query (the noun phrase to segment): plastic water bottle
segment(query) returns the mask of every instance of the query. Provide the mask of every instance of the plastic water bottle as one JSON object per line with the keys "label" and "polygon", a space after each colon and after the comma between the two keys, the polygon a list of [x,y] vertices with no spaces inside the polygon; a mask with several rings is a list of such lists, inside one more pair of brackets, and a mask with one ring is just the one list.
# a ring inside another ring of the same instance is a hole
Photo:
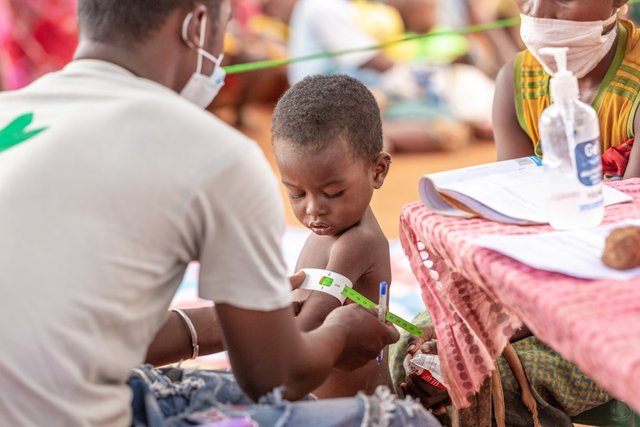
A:
{"label": "plastic water bottle", "polygon": [[562,230],[595,227],[602,222],[604,211],[602,184],[602,166],[599,136],[599,123],[597,115],[593,108],[579,100],[578,80],[566,67],[566,55],[569,48],[544,48],[539,52],[555,56],[557,71],[550,81],[552,104],[543,111],[539,123],[545,180],[547,208],[550,225],[554,228]]}

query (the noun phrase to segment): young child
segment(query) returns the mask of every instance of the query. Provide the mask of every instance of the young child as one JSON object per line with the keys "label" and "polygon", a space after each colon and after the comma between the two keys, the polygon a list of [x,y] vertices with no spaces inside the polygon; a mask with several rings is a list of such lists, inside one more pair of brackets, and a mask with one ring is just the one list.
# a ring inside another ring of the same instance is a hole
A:
{"label": "young child", "polygon": [[[382,186],[391,162],[390,155],[382,151],[382,131],[380,113],[374,97],[364,85],[355,79],[344,75],[318,75],[305,78],[289,89],[278,102],[273,115],[272,140],[277,164],[293,210],[298,220],[313,232],[306,242],[297,262],[296,269],[313,268],[328,270],[346,277],[351,281],[355,290],[377,303],[380,281],[391,282],[390,256],[388,243],[369,205],[374,190]],[[351,396],[362,390],[370,395],[380,384],[391,385],[386,355],[381,364],[373,360],[362,368],[348,373],[336,371],[314,393],[319,397]],[[298,320],[301,328],[306,331],[314,329],[320,325],[329,312],[342,304],[337,298],[322,292],[306,290],[295,290],[294,299],[304,301]]]}
{"label": "young child", "polygon": [[560,3],[554,0],[516,0],[522,17],[521,34],[526,49],[505,65],[498,76],[493,111],[494,132],[499,160],[540,154],[538,122],[542,112],[550,103],[549,79],[551,73],[556,71],[555,61],[551,57],[539,54],[542,47],[568,47],[567,67],[578,77],[581,101],[593,104],[599,118],[604,173],[607,178],[616,179],[640,176],[640,147],[631,148],[640,128],[637,112],[640,99],[640,68],[637,59],[640,54],[640,32],[631,22],[617,17],[629,0],[572,0]]}

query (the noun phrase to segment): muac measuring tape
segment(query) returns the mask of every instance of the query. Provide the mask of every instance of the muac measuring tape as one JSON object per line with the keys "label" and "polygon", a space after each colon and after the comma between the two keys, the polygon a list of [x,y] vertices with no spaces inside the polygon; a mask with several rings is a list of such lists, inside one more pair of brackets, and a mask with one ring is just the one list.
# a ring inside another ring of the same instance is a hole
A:
{"label": "muac measuring tape", "polygon": [[[324,292],[333,296],[343,303],[347,298],[365,308],[376,308],[377,304],[353,289],[351,281],[347,278],[337,273],[326,270],[318,269],[301,269],[305,272],[306,277],[300,289],[305,289]],[[413,335],[422,336],[422,330],[418,327],[396,315],[390,312],[386,312],[386,320],[395,325],[405,330]]]}
{"label": "muac measuring tape", "polygon": [[[418,336],[422,336],[422,330],[418,327],[390,312],[386,312],[386,320],[414,335]],[[374,308],[378,306],[375,303],[351,288],[345,287],[342,292],[342,294],[352,301],[366,308]]]}

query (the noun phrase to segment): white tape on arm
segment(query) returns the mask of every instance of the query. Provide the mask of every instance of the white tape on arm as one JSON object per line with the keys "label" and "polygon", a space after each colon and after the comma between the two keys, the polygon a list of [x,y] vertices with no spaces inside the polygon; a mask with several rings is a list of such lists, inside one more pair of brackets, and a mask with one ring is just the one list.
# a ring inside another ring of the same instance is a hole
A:
{"label": "white tape on arm", "polygon": [[347,297],[341,293],[345,287],[352,288],[352,282],[346,277],[340,274],[328,270],[307,268],[308,269],[302,269],[306,275],[304,282],[300,287],[300,289],[304,289],[323,292],[333,296],[339,300],[342,305],[345,301]]}

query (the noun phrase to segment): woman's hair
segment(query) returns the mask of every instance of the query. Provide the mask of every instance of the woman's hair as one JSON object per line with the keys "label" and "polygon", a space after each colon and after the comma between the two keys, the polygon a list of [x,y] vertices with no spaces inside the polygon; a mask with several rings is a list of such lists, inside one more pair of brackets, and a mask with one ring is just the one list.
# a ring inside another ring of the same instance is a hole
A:
{"label": "woman's hair", "polygon": [[345,75],[317,75],[307,77],[290,88],[281,98],[275,107],[272,123],[273,141],[282,141],[306,148],[320,149],[328,142],[341,138],[346,141],[354,157],[373,161],[382,150],[383,137],[380,111],[373,95],[360,81]]}
{"label": "woman's hair", "polygon": [[[194,0],[78,0],[78,12],[80,32],[84,36],[92,40],[103,42],[124,42],[130,44],[135,44],[144,40],[155,30],[161,28],[170,12],[180,7],[194,3]],[[221,0],[199,0],[208,8],[212,26],[217,25]],[[216,29],[210,27],[212,32]]]}

